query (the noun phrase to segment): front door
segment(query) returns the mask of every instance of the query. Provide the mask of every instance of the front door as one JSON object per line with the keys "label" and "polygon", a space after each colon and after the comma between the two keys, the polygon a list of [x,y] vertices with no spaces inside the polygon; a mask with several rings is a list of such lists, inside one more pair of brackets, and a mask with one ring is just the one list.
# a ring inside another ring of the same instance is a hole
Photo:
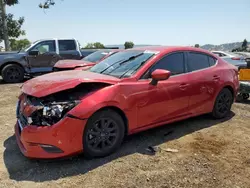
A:
{"label": "front door", "polygon": [[[189,109],[188,111],[189,103],[189,98],[191,89],[189,83],[189,76],[186,72],[185,63],[184,53],[180,52],[176,52],[168,55],[164,57],[151,67],[149,71],[144,75],[142,80],[138,81],[143,91],[137,94],[137,100],[138,118],[137,122],[139,127],[148,126],[151,124],[155,124],[171,120],[185,116],[189,114]],[[151,74],[155,69],[163,69],[171,71],[171,77],[167,80],[161,81],[155,86],[149,84],[150,80]]]}
{"label": "front door", "polygon": [[54,64],[56,63],[58,55],[57,56],[55,42],[54,40],[50,40],[48,41],[43,41],[37,44],[32,48],[31,47],[30,51],[34,51],[35,50],[39,52],[38,56],[28,55],[28,61],[30,68],[31,73],[44,72],[51,72]]}

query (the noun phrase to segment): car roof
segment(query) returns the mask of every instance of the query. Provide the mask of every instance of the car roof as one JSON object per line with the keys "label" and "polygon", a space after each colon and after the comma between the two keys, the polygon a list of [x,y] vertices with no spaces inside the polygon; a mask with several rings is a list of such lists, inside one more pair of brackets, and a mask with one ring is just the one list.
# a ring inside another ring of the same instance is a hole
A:
{"label": "car roof", "polygon": [[146,46],[144,47],[139,47],[128,49],[126,50],[140,50],[147,51],[145,50],[152,51],[157,51],[161,53],[161,52],[165,53],[171,51],[192,51],[201,52],[209,54],[215,55],[210,52],[210,51],[199,48],[188,46]]}

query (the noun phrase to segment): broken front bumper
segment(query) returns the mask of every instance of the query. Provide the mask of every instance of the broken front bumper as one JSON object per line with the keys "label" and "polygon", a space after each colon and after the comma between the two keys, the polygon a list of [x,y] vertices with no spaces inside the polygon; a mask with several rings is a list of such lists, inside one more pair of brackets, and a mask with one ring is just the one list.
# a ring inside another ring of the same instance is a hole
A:
{"label": "broken front bumper", "polygon": [[22,114],[20,114],[17,120],[15,127],[15,132],[17,143],[21,151],[26,157],[33,158],[42,158],[47,159],[64,157],[73,155],[79,153],[83,151],[83,146],[82,141],[84,128],[87,120],[82,120],[70,117],[66,117],[61,120],[57,123],[51,126],[43,126],[29,125],[25,124],[25,119],[22,118]]}

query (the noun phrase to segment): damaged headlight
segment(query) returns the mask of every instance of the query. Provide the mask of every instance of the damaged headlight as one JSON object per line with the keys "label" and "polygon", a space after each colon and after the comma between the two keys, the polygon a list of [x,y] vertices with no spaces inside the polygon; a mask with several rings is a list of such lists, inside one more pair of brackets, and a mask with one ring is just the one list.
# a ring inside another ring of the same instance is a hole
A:
{"label": "damaged headlight", "polygon": [[60,102],[56,102],[48,103],[45,105],[41,106],[40,110],[32,116],[32,123],[36,125],[49,126],[50,126],[56,123],[62,119],[67,113],[69,111],[75,107],[76,105],[80,103],[80,100],[73,100],[75,101]]}

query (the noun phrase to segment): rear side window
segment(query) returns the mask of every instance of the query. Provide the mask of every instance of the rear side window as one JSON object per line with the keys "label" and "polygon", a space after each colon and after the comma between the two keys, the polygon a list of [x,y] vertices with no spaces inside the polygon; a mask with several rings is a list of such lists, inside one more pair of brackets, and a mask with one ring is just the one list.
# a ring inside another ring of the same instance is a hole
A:
{"label": "rear side window", "polygon": [[69,51],[76,50],[76,44],[74,40],[60,40],[58,41],[59,43],[59,51]]}
{"label": "rear side window", "polygon": [[176,75],[181,74],[185,72],[184,53],[180,52],[176,52],[178,53],[175,53],[168,55],[164,57],[160,60],[154,65],[153,66],[148,73],[146,77],[151,77],[151,74],[154,70],[158,69],[162,69],[167,70],[171,72],[171,75]]}
{"label": "rear side window", "polygon": [[188,59],[188,68],[189,72],[190,72],[203,69],[210,67],[210,65],[209,61],[208,56],[204,54],[198,53],[189,52]]}
{"label": "rear side window", "polygon": [[209,64],[211,66],[215,65],[216,63],[216,59],[210,56],[208,56]]}

